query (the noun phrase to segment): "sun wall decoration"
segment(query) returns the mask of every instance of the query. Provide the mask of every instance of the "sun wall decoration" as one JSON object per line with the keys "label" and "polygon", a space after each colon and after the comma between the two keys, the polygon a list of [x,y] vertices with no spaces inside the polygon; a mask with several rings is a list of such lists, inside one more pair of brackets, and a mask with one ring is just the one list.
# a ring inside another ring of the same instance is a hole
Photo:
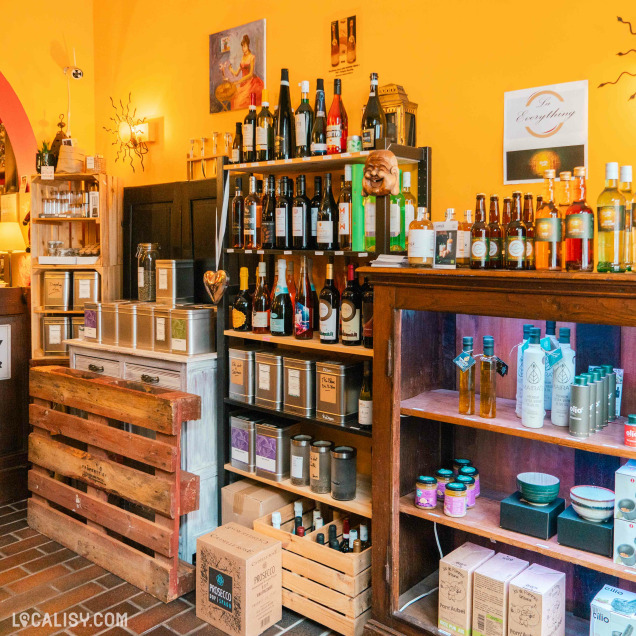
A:
{"label": "sun wall decoration", "polygon": [[[599,84],[598,89],[608,85],[613,85],[617,84],[624,75],[628,75],[632,77],[636,77],[636,73],[632,73],[627,71],[622,71],[615,81],[610,81]],[[636,31],[633,30],[632,25],[630,21],[623,20],[621,17],[617,17],[618,22],[628,25],[629,29],[631,35],[636,35]],[[630,53],[636,53],[636,49],[633,48],[626,51],[617,53],[618,56],[624,56]],[[636,99],[636,92],[631,94],[627,101]]]}
{"label": "sun wall decoration", "polygon": [[136,107],[132,111],[131,94],[130,92],[126,105],[120,100],[117,106],[112,97],[110,98],[115,114],[108,119],[113,122],[112,127],[104,126],[104,130],[112,134],[114,138],[112,144],[117,147],[115,163],[121,158],[123,162],[129,162],[133,172],[135,171],[134,160],[138,158],[142,171],[144,171],[144,157],[148,152],[148,123],[146,119],[136,117]]}

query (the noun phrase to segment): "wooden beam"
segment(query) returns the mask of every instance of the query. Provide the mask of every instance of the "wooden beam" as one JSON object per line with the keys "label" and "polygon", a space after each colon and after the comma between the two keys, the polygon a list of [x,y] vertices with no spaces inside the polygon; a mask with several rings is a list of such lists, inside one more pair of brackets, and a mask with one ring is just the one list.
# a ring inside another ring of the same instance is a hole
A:
{"label": "wooden beam", "polygon": [[184,471],[180,471],[180,492],[179,515],[184,515],[199,509],[200,500],[199,496],[200,492],[200,477],[198,475]]}

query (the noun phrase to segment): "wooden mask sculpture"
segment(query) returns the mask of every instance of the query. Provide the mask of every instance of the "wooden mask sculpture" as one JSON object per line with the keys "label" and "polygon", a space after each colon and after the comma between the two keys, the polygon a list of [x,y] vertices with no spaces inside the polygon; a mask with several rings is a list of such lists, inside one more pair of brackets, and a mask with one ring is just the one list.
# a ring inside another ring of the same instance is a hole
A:
{"label": "wooden mask sculpture", "polygon": [[369,154],[365,163],[363,181],[363,191],[365,195],[380,196],[385,196],[389,194],[395,195],[399,195],[399,171],[397,159],[391,151],[385,150],[376,150]]}

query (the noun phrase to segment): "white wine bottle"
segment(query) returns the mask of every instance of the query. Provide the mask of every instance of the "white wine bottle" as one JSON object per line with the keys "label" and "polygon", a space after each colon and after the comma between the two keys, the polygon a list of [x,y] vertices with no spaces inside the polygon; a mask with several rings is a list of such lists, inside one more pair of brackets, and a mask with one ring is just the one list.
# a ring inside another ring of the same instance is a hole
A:
{"label": "white wine bottle", "polygon": [[359,397],[358,406],[358,422],[360,426],[369,429],[372,425],[372,385],[371,366],[369,361],[364,361],[364,371],[363,380]]}
{"label": "white wine bottle", "polygon": [[522,407],[522,425],[531,428],[542,428],[545,414],[544,407],[545,367],[545,353],[540,344],[540,329],[533,327],[530,331],[528,346],[523,355],[523,384]]}
{"label": "white wine bottle", "polygon": [[553,377],[551,411],[551,420],[554,425],[564,427],[569,425],[570,413],[570,400],[571,386],[574,380],[575,374],[575,366],[576,352],[571,348],[570,341],[570,328],[561,327],[559,330],[559,344],[563,357],[553,368]]}

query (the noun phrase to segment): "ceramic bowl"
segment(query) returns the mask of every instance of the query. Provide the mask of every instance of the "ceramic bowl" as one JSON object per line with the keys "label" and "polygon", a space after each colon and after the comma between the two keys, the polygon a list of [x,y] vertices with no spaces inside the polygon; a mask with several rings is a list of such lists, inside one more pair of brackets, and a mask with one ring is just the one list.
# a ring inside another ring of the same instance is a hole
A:
{"label": "ceramic bowl", "polygon": [[585,485],[581,485],[570,488],[570,497],[572,502],[572,506],[577,514],[586,520],[598,523],[605,521],[613,516],[615,496],[614,492],[608,489],[594,486]]}
{"label": "ceramic bowl", "polygon": [[560,481],[557,477],[547,474],[535,472],[522,473],[517,475],[517,486],[523,497],[529,504],[539,506],[544,506],[553,502],[558,496],[560,485]]}
{"label": "ceramic bowl", "polygon": [[633,499],[626,498],[619,500],[618,504],[618,508],[623,518],[627,520],[632,520],[636,519],[636,503]]}

